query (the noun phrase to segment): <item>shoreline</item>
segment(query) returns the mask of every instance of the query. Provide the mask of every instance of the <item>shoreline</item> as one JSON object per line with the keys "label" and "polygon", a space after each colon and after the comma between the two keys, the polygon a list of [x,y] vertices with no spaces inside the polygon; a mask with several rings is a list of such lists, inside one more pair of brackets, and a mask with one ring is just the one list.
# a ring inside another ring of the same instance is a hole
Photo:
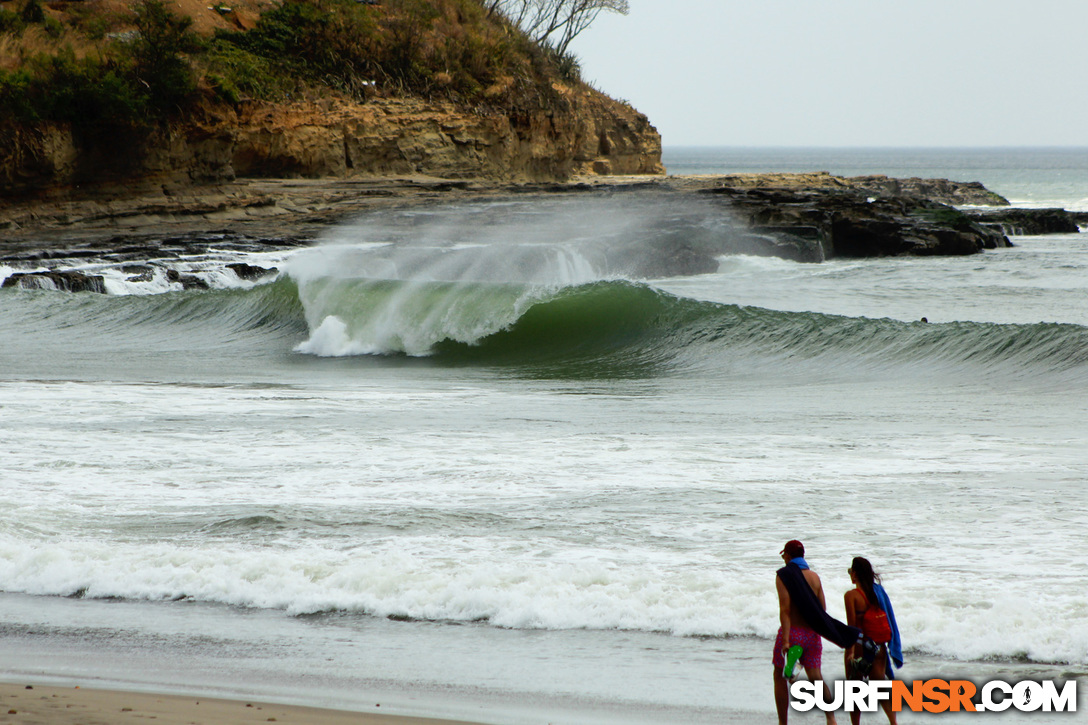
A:
{"label": "shoreline", "polygon": [[[684,637],[633,631],[508,630],[491,626],[409,622],[362,616],[289,617],[280,612],[187,602],[74,599],[64,597],[0,594],[0,620],[4,621],[5,653],[0,669],[0,723],[79,725],[95,722],[123,723],[122,708],[167,722],[193,723],[297,722],[403,725],[465,723],[496,725],[656,725],[663,723],[770,723],[775,720],[770,685],[770,639],[757,637]],[[1004,679],[1077,678],[1084,688],[1082,667],[985,661],[961,661],[912,651],[902,679]],[[42,701],[47,687],[68,698],[61,711],[88,692],[108,693],[94,703],[98,717],[70,720],[31,717],[30,705],[12,704],[12,693],[37,707],[50,708],[53,691]],[[164,697],[199,719],[168,720],[146,709]],[[841,650],[829,646],[824,654],[824,673],[833,680],[841,678]],[[220,720],[210,717],[206,701],[230,703]],[[295,719],[298,712],[326,712],[329,720]],[[264,715],[253,721],[230,716],[239,713]],[[1061,722],[1061,717],[1036,719],[1040,722]],[[273,711],[287,708],[292,714],[282,716]],[[23,713],[4,718],[11,708]]]}
{"label": "shoreline", "polygon": [[454,178],[415,175],[405,176],[295,178],[291,177],[248,177],[226,182],[187,185],[143,184],[130,187],[108,186],[93,190],[75,189],[65,192],[0,198],[0,228],[14,233],[77,228],[134,230],[165,222],[184,228],[205,228],[240,223],[261,226],[275,216],[297,223],[326,224],[328,215],[338,216],[360,210],[457,198],[479,199],[491,196],[571,192],[638,185],[666,185],[679,178],[710,184],[717,176],[672,177],[663,175],[589,176],[558,182],[519,182],[474,178]]}
{"label": "shoreline", "polygon": [[[372,711],[330,708],[268,701],[257,698],[233,697],[210,697],[195,693],[187,694],[153,691],[16,682],[0,681],[0,723],[18,723],[28,725],[87,725],[91,723],[109,723],[113,725],[134,721],[153,720],[162,725],[254,725],[272,722],[285,725],[508,725],[531,721],[521,717],[486,717],[470,720],[439,717],[428,717],[396,712],[377,712],[382,704],[376,703]],[[726,725],[773,722],[772,714],[739,711],[724,713],[719,712],[714,721]],[[531,722],[566,723],[597,722],[591,714],[587,720],[549,717]],[[667,718],[656,722],[671,722]]]}
{"label": "shoreline", "polygon": [[[644,632],[512,630],[483,625],[401,621],[363,615],[335,614],[295,617],[273,610],[253,610],[207,603],[80,599],[0,593],[0,632],[4,633],[5,655],[0,660],[0,682],[123,692],[133,691],[247,702],[283,703],[348,712],[496,725],[637,725],[770,722],[773,711],[762,687],[769,668],[768,643],[760,639],[692,639]],[[9,708],[0,702],[0,724]]]}
{"label": "shoreline", "polygon": [[83,725],[89,722],[110,722],[119,723],[152,718],[165,725],[210,725],[218,723],[237,725],[274,722],[290,725],[344,725],[351,723],[362,725],[484,725],[478,722],[331,709],[248,700],[120,690],[2,682],[0,686],[0,722],[47,723],[54,725]]}

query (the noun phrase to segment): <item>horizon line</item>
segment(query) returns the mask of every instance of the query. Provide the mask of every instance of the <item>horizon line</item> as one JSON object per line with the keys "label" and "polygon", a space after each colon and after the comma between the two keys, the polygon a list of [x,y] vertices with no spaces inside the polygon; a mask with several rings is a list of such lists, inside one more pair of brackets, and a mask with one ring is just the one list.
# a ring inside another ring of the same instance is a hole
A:
{"label": "horizon line", "polygon": [[891,144],[871,145],[802,144],[714,144],[710,143],[682,144],[663,143],[661,148],[686,148],[690,149],[703,148],[750,150],[1004,150],[1088,150],[1088,144],[1080,145],[1024,145],[1018,144],[996,145],[962,145],[944,144],[922,145],[895,145]]}

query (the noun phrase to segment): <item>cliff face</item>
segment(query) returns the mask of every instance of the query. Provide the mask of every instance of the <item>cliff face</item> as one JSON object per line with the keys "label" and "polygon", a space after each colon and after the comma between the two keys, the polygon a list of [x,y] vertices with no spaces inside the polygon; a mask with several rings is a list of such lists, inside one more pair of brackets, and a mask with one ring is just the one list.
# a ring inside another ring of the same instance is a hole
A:
{"label": "cliff face", "polygon": [[65,125],[47,124],[19,132],[12,143],[0,147],[0,193],[55,190],[100,183],[190,184],[228,180],[238,177],[326,177],[423,175],[447,178],[477,178],[517,181],[558,181],[585,174],[663,174],[660,136],[644,115],[593,90],[556,86],[568,110],[476,113],[447,103],[410,98],[378,99],[363,103],[326,99],[312,103],[280,104],[252,102],[129,139],[79,137]]}

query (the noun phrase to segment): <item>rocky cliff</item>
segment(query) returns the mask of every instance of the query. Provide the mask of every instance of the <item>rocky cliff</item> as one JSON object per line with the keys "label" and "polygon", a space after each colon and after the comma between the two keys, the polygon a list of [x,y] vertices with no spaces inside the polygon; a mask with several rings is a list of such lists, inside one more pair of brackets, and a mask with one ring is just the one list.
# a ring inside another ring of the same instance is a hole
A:
{"label": "rocky cliff", "polygon": [[0,10],[0,195],[46,193],[55,196],[86,196],[88,191],[132,192],[157,186],[179,187],[249,178],[359,178],[419,176],[508,182],[563,181],[582,175],[663,174],[660,136],[644,115],[581,82],[576,60],[534,40],[493,8],[473,0],[385,0],[379,3],[348,0],[239,0],[229,6],[196,0],[99,0],[77,3],[22,0],[21,14]]}
{"label": "rocky cliff", "polygon": [[241,177],[361,177],[422,175],[454,179],[473,178],[513,181],[556,181],[586,174],[663,174],[660,136],[644,115],[591,89],[555,85],[564,100],[563,109],[507,112],[467,110],[449,103],[410,98],[377,99],[361,103],[331,98],[309,103],[280,104],[249,102],[227,110],[220,108],[196,118],[125,139],[85,138],[63,124],[44,124],[17,132],[13,143],[0,147],[0,193],[48,191],[59,193],[90,185],[183,185],[223,181]]}

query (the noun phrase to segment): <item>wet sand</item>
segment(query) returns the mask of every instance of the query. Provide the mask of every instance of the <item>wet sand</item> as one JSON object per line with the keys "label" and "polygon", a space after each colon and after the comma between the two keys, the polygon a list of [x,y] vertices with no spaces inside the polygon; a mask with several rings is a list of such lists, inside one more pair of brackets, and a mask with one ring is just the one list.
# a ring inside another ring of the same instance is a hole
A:
{"label": "wet sand", "polygon": [[0,723],[15,723],[25,725],[117,725],[153,720],[162,725],[208,725],[219,724],[244,725],[274,722],[283,725],[338,725],[350,723],[357,725],[471,725],[464,721],[440,720],[373,713],[364,713],[265,703],[246,700],[234,700],[163,694],[17,684],[0,684]]}

